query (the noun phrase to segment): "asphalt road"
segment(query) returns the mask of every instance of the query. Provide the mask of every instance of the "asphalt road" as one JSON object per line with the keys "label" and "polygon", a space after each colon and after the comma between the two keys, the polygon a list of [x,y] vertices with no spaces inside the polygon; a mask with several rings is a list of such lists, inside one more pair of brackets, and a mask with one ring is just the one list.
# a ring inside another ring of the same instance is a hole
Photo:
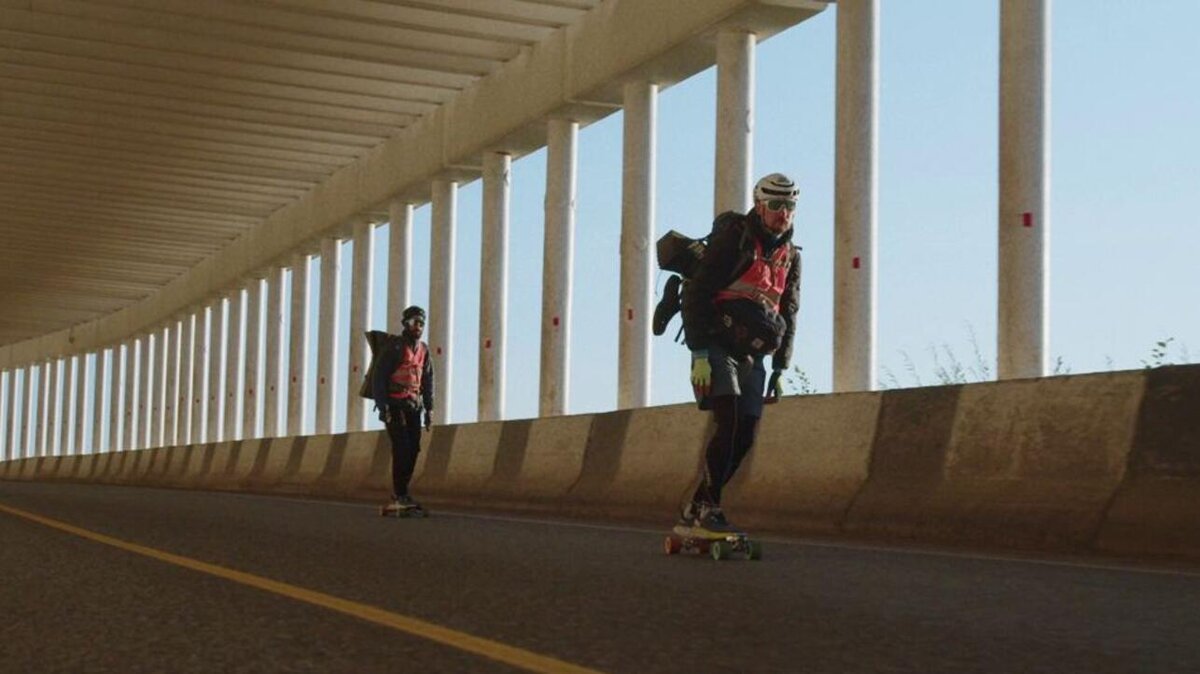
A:
{"label": "asphalt road", "polygon": [[[1200,572],[1083,561],[1007,558],[769,539],[763,561],[714,561],[706,557],[666,557],[661,548],[664,531],[439,512],[427,520],[380,519],[370,505],[226,494],[106,486],[0,482],[0,672],[488,672],[529,671],[491,656],[503,648],[607,672],[1200,672]],[[285,584],[285,591],[255,586],[101,542],[20,516],[14,509],[163,553]],[[305,590],[358,607],[344,613],[304,599]],[[439,642],[413,633],[434,624],[451,636]],[[380,624],[355,613],[379,609],[397,624]],[[489,640],[481,648],[463,650],[473,636]]]}

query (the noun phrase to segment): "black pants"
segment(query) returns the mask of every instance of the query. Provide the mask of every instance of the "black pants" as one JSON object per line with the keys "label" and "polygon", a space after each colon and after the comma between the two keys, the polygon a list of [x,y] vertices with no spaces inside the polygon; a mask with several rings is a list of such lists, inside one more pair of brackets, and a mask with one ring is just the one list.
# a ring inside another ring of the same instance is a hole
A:
{"label": "black pants", "polygon": [[386,424],[392,450],[392,476],[394,497],[404,496],[408,494],[408,488],[420,449],[422,431],[420,410],[405,406],[391,405],[391,421]]}
{"label": "black pants", "polygon": [[759,416],[745,414],[739,402],[740,396],[722,395],[711,398],[712,409],[717,428],[706,449],[705,469],[703,478],[693,497],[694,502],[720,505],[723,487],[730,481],[754,443]]}

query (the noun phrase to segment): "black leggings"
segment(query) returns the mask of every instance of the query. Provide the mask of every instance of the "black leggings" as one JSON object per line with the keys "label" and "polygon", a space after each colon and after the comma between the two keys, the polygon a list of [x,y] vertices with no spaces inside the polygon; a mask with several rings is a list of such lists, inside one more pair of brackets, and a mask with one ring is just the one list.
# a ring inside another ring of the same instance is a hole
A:
{"label": "black leggings", "polygon": [[707,447],[704,473],[703,478],[693,497],[694,502],[720,505],[723,488],[732,478],[755,441],[758,417],[739,413],[738,396],[719,396],[711,399],[713,413],[717,428]]}
{"label": "black leggings", "polygon": [[422,429],[420,411],[393,405],[391,409],[392,419],[386,426],[392,449],[392,476],[394,497],[406,496],[420,448]]}

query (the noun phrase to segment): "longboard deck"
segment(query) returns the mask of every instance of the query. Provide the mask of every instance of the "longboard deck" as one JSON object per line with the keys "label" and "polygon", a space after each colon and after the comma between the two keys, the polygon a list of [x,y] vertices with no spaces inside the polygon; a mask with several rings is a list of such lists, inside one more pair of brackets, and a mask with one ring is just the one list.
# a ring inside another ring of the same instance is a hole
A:
{"label": "longboard deck", "polygon": [[678,527],[667,535],[664,542],[664,550],[667,555],[686,553],[708,554],[718,561],[726,559],[737,553],[750,560],[760,560],[762,553],[762,547],[760,542],[750,539],[748,535],[742,532],[721,533],[690,529],[684,531]]}

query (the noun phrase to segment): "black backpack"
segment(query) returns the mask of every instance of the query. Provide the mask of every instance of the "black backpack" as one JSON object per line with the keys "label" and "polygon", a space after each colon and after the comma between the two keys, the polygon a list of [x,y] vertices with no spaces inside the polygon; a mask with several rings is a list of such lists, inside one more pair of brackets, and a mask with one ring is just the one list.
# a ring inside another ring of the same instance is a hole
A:
{"label": "black backpack", "polygon": [[[656,307],[652,322],[652,333],[657,336],[664,334],[667,326],[673,317],[680,312],[682,305],[683,282],[692,278],[699,267],[712,236],[740,221],[745,216],[735,211],[727,211],[715,217],[711,231],[701,239],[688,237],[674,230],[669,231],[656,241],[656,254],[659,268],[673,273],[666,281],[662,297]],[[682,325],[674,340],[679,341],[682,334]]]}

